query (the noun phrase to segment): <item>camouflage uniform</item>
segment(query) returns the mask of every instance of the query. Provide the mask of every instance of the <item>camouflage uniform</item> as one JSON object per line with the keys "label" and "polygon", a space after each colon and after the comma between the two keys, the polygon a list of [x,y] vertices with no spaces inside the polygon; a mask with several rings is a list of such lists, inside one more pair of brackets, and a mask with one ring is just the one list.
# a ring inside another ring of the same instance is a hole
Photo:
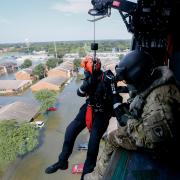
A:
{"label": "camouflage uniform", "polygon": [[180,94],[179,90],[176,86],[174,80],[172,72],[165,66],[156,68],[156,73],[160,73],[161,77],[153,82],[150,87],[140,94],[136,96],[130,105],[130,112],[134,115],[129,118],[126,126],[120,127],[116,130],[110,133],[107,142],[94,171],[94,172],[89,174],[84,177],[84,180],[101,180],[113,152],[116,148],[121,147],[130,150],[137,150],[138,147],[153,150],[162,146],[167,147],[169,142],[177,135],[175,129],[177,126],[175,119],[180,113]]}

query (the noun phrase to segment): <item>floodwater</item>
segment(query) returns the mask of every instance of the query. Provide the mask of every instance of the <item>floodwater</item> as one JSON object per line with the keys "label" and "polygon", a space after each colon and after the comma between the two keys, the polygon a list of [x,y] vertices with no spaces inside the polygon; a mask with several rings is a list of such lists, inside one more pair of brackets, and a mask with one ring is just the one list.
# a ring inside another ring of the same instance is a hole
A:
{"label": "floodwater", "polygon": [[0,76],[0,80],[15,80],[15,76],[14,73],[10,73],[12,74],[6,74],[2,76]]}
{"label": "floodwater", "polygon": [[[65,130],[70,121],[74,118],[78,111],[81,105],[84,103],[85,99],[81,98],[76,95],[76,90],[80,84],[74,79],[69,85],[65,86],[61,93],[59,94],[58,99],[56,105],[59,109],[57,111],[48,113],[48,115],[42,118],[46,122],[44,127],[41,131],[41,138],[40,145],[37,149],[30,153],[26,156],[13,162],[6,170],[3,176],[4,177],[0,177],[1,180],[50,180],[48,179],[57,180],[69,180],[71,179],[76,180],[80,179],[80,175],[73,175],[71,172],[72,166],[77,163],[84,162],[86,154],[86,151],[78,151],[77,147],[79,143],[84,143],[88,141],[88,133],[85,129],[78,137],[75,144],[73,152],[69,160],[69,169],[65,171],[58,170],[56,173],[48,175],[44,173],[45,168],[55,162],[56,162],[60,151],[61,150],[64,137]],[[4,105],[16,101],[21,101],[33,103],[37,103],[32,94],[30,90],[28,90],[21,96],[10,96],[8,97],[0,96],[0,105]]]}

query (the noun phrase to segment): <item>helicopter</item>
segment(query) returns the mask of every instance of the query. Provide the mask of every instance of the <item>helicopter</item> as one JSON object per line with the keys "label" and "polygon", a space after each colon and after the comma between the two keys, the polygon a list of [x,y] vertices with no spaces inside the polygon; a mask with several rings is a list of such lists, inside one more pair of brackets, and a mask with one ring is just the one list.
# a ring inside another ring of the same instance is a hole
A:
{"label": "helicopter", "polygon": [[180,17],[180,13],[177,8],[180,7],[180,1],[178,0],[170,1],[172,0],[138,0],[135,2],[124,0],[93,0],[91,1],[93,8],[88,11],[89,15],[96,17],[89,21],[94,22],[111,16],[111,10],[113,9],[118,10],[126,26],[128,32],[133,33],[131,44],[131,50],[139,49],[148,52],[153,57],[155,66],[160,66],[167,65],[172,70],[174,74],[178,84],[180,84],[180,33],[179,35],[180,29],[177,25],[177,18]]}
{"label": "helicopter", "polygon": [[[142,50],[148,52],[153,58],[155,66],[168,66],[173,71],[178,85],[180,85],[180,29],[177,25],[177,20],[180,15],[179,6],[180,8],[180,1],[176,0],[172,1],[168,0],[137,0],[137,2],[125,0],[92,0],[91,2],[94,7],[87,12],[95,18],[89,21],[95,22],[111,16],[111,10],[113,9],[118,10],[120,15],[126,26],[128,32],[132,33],[133,36],[131,42],[131,50]],[[158,159],[155,155],[148,152],[142,151],[137,152],[119,148],[113,155],[111,161],[114,164],[110,164],[103,176],[103,180],[113,179],[111,180],[140,179],[180,179],[179,160],[179,153],[176,148],[170,153],[169,157],[165,157],[164,159]]]}

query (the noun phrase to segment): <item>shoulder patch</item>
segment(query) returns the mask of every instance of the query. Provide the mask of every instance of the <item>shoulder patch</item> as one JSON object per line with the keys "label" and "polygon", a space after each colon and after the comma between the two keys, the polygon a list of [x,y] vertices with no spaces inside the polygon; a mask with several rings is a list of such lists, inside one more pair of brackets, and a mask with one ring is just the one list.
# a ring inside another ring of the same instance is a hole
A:
{"label": "shoulder patch", "polygon": [[158,137],[163,137],[164,135],[163,128],[160,126],[156,126],[158,127],[154,127],[153,130],[154,134]]}

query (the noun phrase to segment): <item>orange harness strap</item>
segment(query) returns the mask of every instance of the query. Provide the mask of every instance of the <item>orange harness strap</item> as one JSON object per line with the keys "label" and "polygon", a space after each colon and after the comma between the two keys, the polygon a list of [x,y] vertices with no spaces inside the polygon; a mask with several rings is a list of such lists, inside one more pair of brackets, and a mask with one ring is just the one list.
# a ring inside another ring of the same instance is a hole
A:
{"label": "orange harness strap", "polygon": [[86,121],[86,126],[88,129],[90,133],[92,129],[93,119],[93,109],[92,105],[88,105],[87,107],[85,119]]}

